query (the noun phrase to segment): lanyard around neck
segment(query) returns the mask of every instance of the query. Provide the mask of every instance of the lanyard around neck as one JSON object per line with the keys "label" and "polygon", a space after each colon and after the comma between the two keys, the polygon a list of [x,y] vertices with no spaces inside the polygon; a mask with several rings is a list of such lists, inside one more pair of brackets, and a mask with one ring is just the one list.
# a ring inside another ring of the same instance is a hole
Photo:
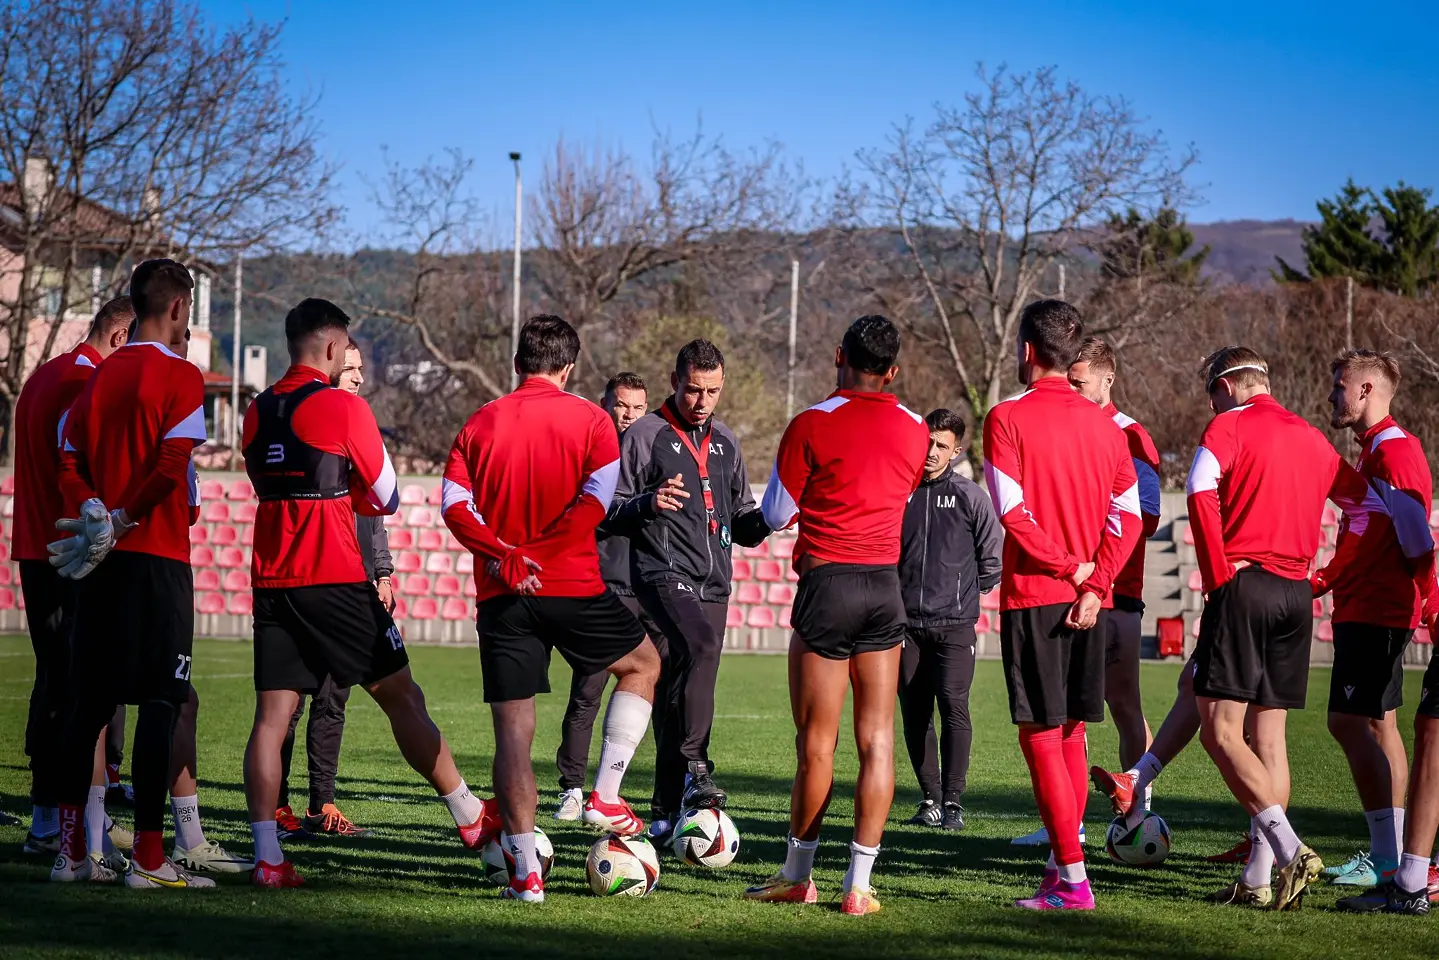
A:
{"label": "lanyard around neck", "polygon": [[709,534],[717,533],[719,527],[715,514],[715,503],[707,465],[710,448],[708,435],[703,438],[701,446],[697,447],[690,438],[688,431],[671,409],[667,402],[659,409],[662,415],[674,430],[680,441],[695,461],[700,479],[703,499],[707,515]]}

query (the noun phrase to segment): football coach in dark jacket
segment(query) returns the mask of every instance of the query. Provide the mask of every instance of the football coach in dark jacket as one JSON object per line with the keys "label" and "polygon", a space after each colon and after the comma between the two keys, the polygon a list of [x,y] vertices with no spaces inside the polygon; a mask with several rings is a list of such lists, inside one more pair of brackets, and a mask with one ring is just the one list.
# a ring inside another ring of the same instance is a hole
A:
{"label": "football coach in dark jacket", "polygon": [[[907,505],[903,521],[899,573],[908,626],[901,662],[899,693],[906,748],[925,797],[910,823],[956,830],[965,828],[960,799],[965,787],[972,742],[968,697],[975,669],[976,624],[980,613],[979,597],[1000,583],[1002,533],[989,497],[981,487],[953,470],[953,462],[962,452],[966,429],[965,420],[948,410],[939,408],[925,418],[931,434],[924,478]],[[937,699],[941,721],[937,745],[933,717]]]}
{"label": "football coach in dark jacket", "polygon": [[714,694],[732,578],[731,547],[758,545],[771,533],[750,490],[744,462],[736,436],[713,415],[724,386],[724,356],[714,344],[702,339],[690,342],[679,351],[671,378],[674,394],[628,429],[622,439],[620,479],[604,532],[630,537],[632,585],[639,602],[664,635],[668,648],[654,707],[657,748],[652,837],[663,838],[681,807],[723,807],[727,796],[713,781],[708,748],[714,713]]}

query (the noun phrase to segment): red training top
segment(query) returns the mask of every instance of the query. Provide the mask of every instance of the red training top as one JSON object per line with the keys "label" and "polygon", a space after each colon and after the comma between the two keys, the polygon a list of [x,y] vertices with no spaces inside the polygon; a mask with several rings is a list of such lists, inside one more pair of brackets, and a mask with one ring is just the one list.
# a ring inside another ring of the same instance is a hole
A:
{"label": "red training top", "polygon": [[1158,470],[1160,461],[1157,450],[1149,434],[1136,420],[1120,412],[1112,403],[1102,408],[1123,431],[1137,477],[1139,502],[1142,521],[1141,533],[1129,558],[1115,580],[1113,591],[1115,595],[1137,600],[1143,600],[1144,572],[1147,540],[1158,530],[1161,508],[1161,494]]}
{"label": "red training top", "polygon": [[799,529],[794,561],[808,554],[829,562],[882,565],[898,564],[904,509],[922,478],[930,435],[922,418],[902,405],[893,394],[840,389],[823,402],[800,413],[789,424],[781,440],[775,464],[761,506],[766,523],[775,531],[789,527],[798,517]]}
{"label": "red training top", "polygon": [[1362,447],[1356,467],[1388,507],[1389,515],[1370,513],[1366,524],[1346,514],[1342,520],[1335,557],[1314,577],[1315,595],[1334,589],[1333,621],[1361,623],[1409,630],[1419,626],[1424,604],[1435,593],[1434,542],[1428,524],[1433,488],[1430,468],[1420,441],[1387,417],[1360,436]]}
{"label": "red training top", "polygon": [[15,417],[15,511],[12,533],[13,556],[16,561],[48,560],[47,544],[61,537],[54,523],[67,513],[59,484],[60,442],[59,429],[63,418],[101,361],[100,353],[84,342],[73,350],[56,357],[39,367],[25,383],[16,404]]}
{"label": "red training top", "polygon": [[[252,550],[252,587],[261,589],[368,582],[356,536],[355,513],[376,517],[393,514],[400,506],[395,472],[371,408],[362,398],[334,388],[317,391],[294,408],[289,427],[302,444],[349,460],[349,497],[261,501],[257,509]],[[269,389],[282,395],[313,381],[329,384],[329,378],[317,368],[295,364]],[[253,402],[247,409],[243,424],[242,448],[248,448],[259,428],[259,408]]]}
{"label": "red training top", "polygon": [[[442,482],[444,520],[455,537],[480,560],[502,560],[516,548],[541,566],[539,597],[593,597],[604,591],[594,533],[611,504],[619,477],[619,441],[612,422],[598,405],[567,392],[542,377],[531,376],[514,391],[483,406],[468,419],[454,441]],[[475,569],[478,602],[510,592],[505,583],[491,575],[482,561]]]}
{"label": "red training top", "polygon": [[201,371],[159,342],[137,342],[123,346],[98,367],[65,418],[59,478],[67,512],[97,496],[110,510],[122,509],[138,526],[116,542],[115,550],[144,553],[189,563],[188,529],[198,496],[191,460],[192,449],[206,440]]}
{"label": "red training top", "polygon": [[1206,428],[1187,481],[1188,510],[1206,594],[1228,582],[1236,572],[1235,562],[1243,560],[1288,579],[1306,579],[1318,548],[1325,500],[1330,499],[1360,524],[1367,524],[1369,511],[1386,509],[1362,476],[1341,458],[1321,432],[1267,394],[1258,394],[1247,404],[1214,416]]}
{"label": "red training top", "polygon": [[1138,482],[1124,433],[1100,408],[1074,391],[1064,377],[1043,377],[1024,392],[992,407],[984,426],[985,473],[994,507],[1007,534],[1002,555],[1001,610],[1014,610],[1075,602],[1081,591],[1070,580],[1083,562],[1093,562],[1096,568],[1081,588],[1099,597],[1105,607],[1113,607],[1111,592],[1117,575],[1132,553],[1141,528]]}

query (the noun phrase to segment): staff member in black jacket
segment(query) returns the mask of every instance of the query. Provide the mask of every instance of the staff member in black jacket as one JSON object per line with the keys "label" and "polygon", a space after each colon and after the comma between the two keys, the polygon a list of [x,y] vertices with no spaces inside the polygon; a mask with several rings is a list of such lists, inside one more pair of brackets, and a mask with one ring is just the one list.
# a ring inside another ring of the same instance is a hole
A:
{"label": "staff member in black jacket", "polygon": [[[336,687],[328,676],[318,692],[312,695],[306,741],[309,782],[309,803],[303,820],[295,815],[290,805],[288,787],[296,729],[305,711],[305,696],[301,696],[282,746],[282,775],[276,821],[281,839],[299,834],[321,834],[361,838],[371,832],[349,820],[334,803],[336,778],[350,687]],[[395,601],[391,581],[394,569],[383,518],[361,516],[356,514],[356,531],[365,570],[387,610],[394,611]],[[362,354],[357,344],[350,340],[338,387],[357,396],[364,381]]]}
{"label": "staff member in black jacket", "polygon": [[632,584],[642,607],[653,619],[668,644],[654,710],[657,751],[651,837],[664,838],[682,806],[723,808],[728,797],[714,782],[708,748],[714,713],[714,695],[732,579],[731,546],[757,546],[770,532],[750,491],[743,459],[735,435],[713,416],[724,386],[724,357],[715,345],[701,338],[681,348],[671,380],[674,392],[658,409],[637,421],[622,437],[620,476],[613,505],[602,532],[629,536],[632,553]]}
{"label": "staff member in black jacket", "polygon": [[[936,409],[926,417],[931,439],[922,482],[907,505],[903,523],[899,572],[909,625],[902,653],[899,693],[906,748],[925,797],[910,823],[953,830],[964,830],[962,800],[973,741],[968,696],[975,669],[976,622],[979,616],[979,595],[1000,583],[1002,534],[989,497],[977,484],[954,471],[953,462],[961,453],[967,425],[962,418],[946,409]],[[941,718],[938,753],[933,716],[937,699]]]}

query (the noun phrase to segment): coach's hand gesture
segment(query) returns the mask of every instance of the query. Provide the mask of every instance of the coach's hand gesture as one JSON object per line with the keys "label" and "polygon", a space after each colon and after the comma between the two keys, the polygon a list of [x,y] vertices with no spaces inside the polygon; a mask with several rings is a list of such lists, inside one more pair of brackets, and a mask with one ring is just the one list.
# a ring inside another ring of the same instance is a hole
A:
{"label": "coach's hand gesture", "polygon": [[1078,630],[1086,630],[1095,626],[1102,605],[1100,598],[1095,594],[1087,591],[1082,593],[1072,606],[1065,620],[1066,626]]}
{"label": "coach's hand gesture", "polygon": [[655,493],[655,506],[657,510],[672,511],[679,511],[683,505],[683,501],[690,497],[690,493],[684,489],[682,474],[676,474],[674,477],[667,479]]}

